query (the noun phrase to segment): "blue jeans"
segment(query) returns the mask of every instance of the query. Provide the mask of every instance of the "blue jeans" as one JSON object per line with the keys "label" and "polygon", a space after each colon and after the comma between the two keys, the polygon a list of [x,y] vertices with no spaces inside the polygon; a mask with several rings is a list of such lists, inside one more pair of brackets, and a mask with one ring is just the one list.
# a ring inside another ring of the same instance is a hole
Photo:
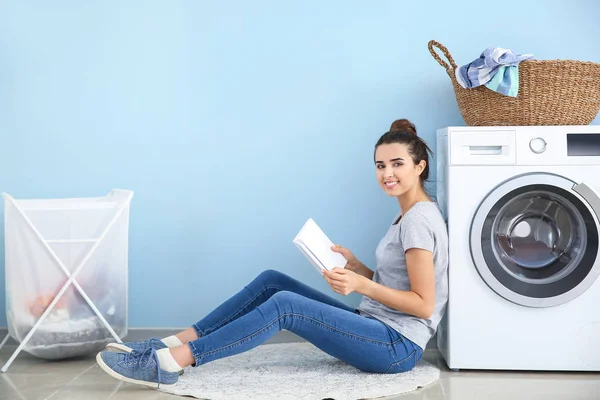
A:
{"label": "blue jeans", "polygon": [[194,357],[196,366],[249,350],[263,343],[277,332],[283,329],[293,332],[327,353],[363,371],[379,373],[399,373],[412,369],[422,356],[421,348],[381,321],[360,314],[355,310],[332,298],[282,273],[272,270],[263,272],[248,285],[193,326],[199,338],[188,343]]}

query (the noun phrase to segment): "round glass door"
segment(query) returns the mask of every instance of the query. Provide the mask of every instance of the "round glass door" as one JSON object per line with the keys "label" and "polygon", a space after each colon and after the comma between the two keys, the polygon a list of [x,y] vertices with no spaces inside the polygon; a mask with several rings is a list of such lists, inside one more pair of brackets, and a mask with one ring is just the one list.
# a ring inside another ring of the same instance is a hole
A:
{"label": "round glass door", "polygon": [[597,262],[599,246],[598,231],[598,219],[594,210],[589,204],[600,204],[600,198],[589,202],[574,190],[575,183],[560,176],[549,174],[528,174],[515,177],[496,187],[483,201],[476,212],[471,228],[471,252],[476,268],[483,279],[495,292],[514,303],[534,307],[547,307],[565,303],[580,295],[593,283],[600,273],[600,266]]}

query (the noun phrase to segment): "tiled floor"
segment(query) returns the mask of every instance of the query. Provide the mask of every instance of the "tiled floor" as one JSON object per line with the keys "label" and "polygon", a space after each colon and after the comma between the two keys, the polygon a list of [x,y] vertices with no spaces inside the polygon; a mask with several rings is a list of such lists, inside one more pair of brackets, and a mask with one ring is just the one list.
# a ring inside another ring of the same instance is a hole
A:
{"label": "tiled floor", "polygon": [[[455,372],[449,371],[438,352],[428,350],[425,355],[425,359],[437,365],[442,371],[440,380],[432,385],[394,398],[408,400],[425,399],[429,400],[450,399],[471,400],[524,400],[569,400],[600,399],[600,373],[528,373],[467,371]],[[77,399],[87,400],[114,399],[143,399],[154,400],[175,399],[179,397],[133,385],[123,384],[107,375],[96,365],[94,357],[58,362],[46,362],[22,352],[6,374],[0,374],[0,400],[27,400],[50,399],[54,400]],[[4,365],[15,346],[10,346],[0,350],[0,365]]]}

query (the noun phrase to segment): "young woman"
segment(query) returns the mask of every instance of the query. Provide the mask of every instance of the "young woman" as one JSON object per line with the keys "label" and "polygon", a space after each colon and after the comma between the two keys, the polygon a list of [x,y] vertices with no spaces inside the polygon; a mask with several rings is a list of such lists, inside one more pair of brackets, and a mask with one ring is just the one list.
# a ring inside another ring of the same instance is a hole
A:
{"label": "young woman", "polygon": [[434,334],[445,309],[447,298],[448,237],[445,223],[437,206],[425,192],[423,185],[429,174],[429,148],[417,134],[414,125],[406,120],[397,120],[376,144],[374,159],[377,179],[384,192],[398,200],[401,210],[376,248],[376,272],[363,265],[347,248],[336,245],[331,249],[345,256],[348,264],[332,271],[324,271],[323,276],[334,292],[345,295],[355,292],[364,295],[358,309],[354,309],[280,272],[269,270],[263,272],[240,291],[190,328],[168,338],[108,345],[106,350],[98,354],[97,363],[109,374],[118,379],[155,388],[175,384],[183,368],[200,365],[249,350],[263,343],[281,329],[295,333],[325,352],[363,371],[379,373],[399,373],[412,369],[419,360],[428,341]]}

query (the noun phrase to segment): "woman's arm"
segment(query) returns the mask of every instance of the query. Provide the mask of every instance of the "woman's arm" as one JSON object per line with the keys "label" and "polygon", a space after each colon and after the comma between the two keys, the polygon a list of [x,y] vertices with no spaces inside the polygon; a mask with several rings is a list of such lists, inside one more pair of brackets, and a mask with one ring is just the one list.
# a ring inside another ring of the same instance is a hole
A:
{"label": "woman's arm", "polygon": [[346,269],[348,269],[358,274],[363,276],[369,280],[372,281],[373,275],[374,275],[374,271],[373,271],[367,267],[361,262],[357,260],[356,261],[358,262],[352,265],[349,262],[346,266]]}
{"label": "woman's arm", "polygon": [[393,289],[377,283],[371,280],[364,280],[358,287],[356,291],[372,299],[389,307],[427,320],[432,315],[435,305],[435,279],[433,261],[433,254],[429,251],[417,248],[412,248],[406,251],[406,257],[407,269],[410,285],[410,291],[404,291]]}

